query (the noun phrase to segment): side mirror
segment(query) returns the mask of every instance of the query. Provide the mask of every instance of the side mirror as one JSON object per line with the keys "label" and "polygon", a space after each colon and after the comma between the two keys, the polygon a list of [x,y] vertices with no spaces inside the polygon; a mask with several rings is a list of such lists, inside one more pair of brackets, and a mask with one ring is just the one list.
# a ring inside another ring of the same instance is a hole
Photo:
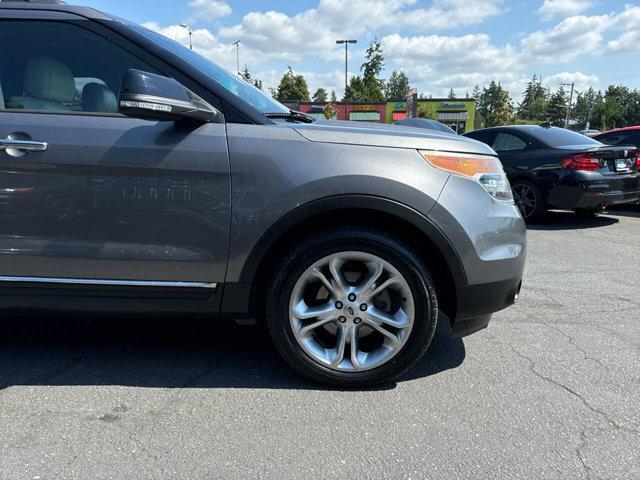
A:
{"label": "side mirror", "polygon": [[171,78],[132,69],[125,72],[120,89],[118,103],[120,112],[125,116],[149,120],[166,121],[190,121],[202,123],[222,123],[224,119],[221,113],[202,99],[175,80]]}

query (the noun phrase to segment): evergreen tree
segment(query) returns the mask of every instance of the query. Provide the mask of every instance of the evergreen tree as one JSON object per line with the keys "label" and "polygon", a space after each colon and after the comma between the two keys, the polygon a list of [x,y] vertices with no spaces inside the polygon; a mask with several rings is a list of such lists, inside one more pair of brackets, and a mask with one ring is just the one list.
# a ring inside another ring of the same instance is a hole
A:
{"label": "evergreen tree", "polygon": [[618,128],[629,125],[635,125],[631,122],[638,119],[637,112],[632,111],[634,103],[637,109],[637,99],[635,103],[633,97],[638,95],[637,91],[632,92],[629,88],[624,86],[610,85],[603,95],[603,100],[594,110],[593,115],[600,129],[608,130]]}
{"label": "evergreen tree", "polygon": [[547,108],[547,116],[546,120],[554,126],[560,127],[564,127],[567,110],[568,100],[567,94],[561,86],[557,91],[550,96]]}
{"label": "evergreen tree", "polygon": [[[591,86],[586,92],[578,92],[572,116],[577,122],[577,130],[581,130],[586,127],[587,119],[589,118],[592,124],[594,123],[593,110],[589,114],[589,105],[591,102],[595,108],[597,101],[599,92],[596,92]],[[602,100],[600,97],[600,103]]]}
{"label": "evergreen tree", "polygon": [[379,39],[374,39],[368,47],[365,58],[366,59],[361,68],[363,74],[351,78],[350,83],[345,94],[347,100],[352,102],[359,101],[375,103],[378,102],[384,102],[386,98],[383,92],[384,83],[378,78],[384,67],[384,57]]}
{"label": "evergreen tree", "polygon": [[314,94],[312,98],[314,102],[319,103],[325,103],[327,100],[327,91],[323,88],[319,88]]}
{"label": "evergreen tree", "polygon": [[303,75],[295,74],[290,66],[289,66],[287,71],[282,78],[276,93],[276,99],[280,101],[310,101],[310,96],[307,83]]}
{"label": "evergreen tree", "polygon": [[549,100],[549,90],[542,85],[542,78],[536,75],[534,75],[531,81],[527,83],[523,96],[523,101],[518,105],[517,114],[520,119],[532,121],[543,121],[547,115]]}
{"label": "evergreen tree", "polygon": [[476,129],[484,128],[485,124],[485,119],[482,112],[484,111],[483,102],[483,95],[482,90],[479,85],[475,85],[475,86],[472,92],[472,97],[476,102],[476,112],[474,124],[473,128]]}
{"label": "evergreen tree", "polygon": [[337,96],[335,90],[332,90],[330,98],[330,102],[333,104],[337,103]]}
{"label": "evergreen tree", "polygon": [[481,115],[484,120],[485,127],[490,127],[508,125],[513,121],[514,113],[513,101],[508,91],[503,88],[500,84],[492,81],[488,87],[484,88],[481,97],[481,107],[479,110]]}
{"label": "evergreen tree", "polygon": [[456,99],[456,94],[453,88],[450,90],[448,94],[448,99],[452,100],[455,99]]}
{"label": "evergreen tree", "polygon": [[398,71],[394,70],[390,78],[386,83],[385,88],[385,96],[389,99],[406,99],[410,89],[410,83],[407,74],[402,70]]}

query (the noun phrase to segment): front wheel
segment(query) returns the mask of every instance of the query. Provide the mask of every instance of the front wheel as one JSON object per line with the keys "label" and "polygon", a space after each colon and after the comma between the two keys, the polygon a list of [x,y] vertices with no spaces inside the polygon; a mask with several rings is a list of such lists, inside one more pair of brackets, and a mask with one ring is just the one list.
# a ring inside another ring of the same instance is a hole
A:
{"label": "front wheel", "polygon": [[291,250],[282,261],[274,276],[267,300],[267,323],[276,347],[291,366],[303,374],[321,383],[339,387],[367,387],[396,378],[414,366],[427,350],[435,330],[437,319],[437,299],[434,285],[424,264],[407,245],[378,231],[361,228],[345,228],[312,236]]}

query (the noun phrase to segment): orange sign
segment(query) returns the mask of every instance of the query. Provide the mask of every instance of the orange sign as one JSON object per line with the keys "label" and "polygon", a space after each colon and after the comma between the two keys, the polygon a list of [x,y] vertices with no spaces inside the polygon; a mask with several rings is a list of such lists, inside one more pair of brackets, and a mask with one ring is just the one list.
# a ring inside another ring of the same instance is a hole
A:
{"label": "orange sign", "polygon": [[377,109],[378,108],[374,105],[354,105],[354,110],[357,111],[376,111]]}

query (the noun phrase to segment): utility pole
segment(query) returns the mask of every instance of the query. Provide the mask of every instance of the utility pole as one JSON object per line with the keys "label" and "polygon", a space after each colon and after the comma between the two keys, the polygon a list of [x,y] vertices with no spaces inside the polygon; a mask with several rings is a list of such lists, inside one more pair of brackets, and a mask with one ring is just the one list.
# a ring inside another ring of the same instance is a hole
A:
{"label": "utility pole", "polygon": [[236,46],[237,68],[237,72],[239,76],[241,74],[240,69],[239,53],[240,41],[236,41],[236,42],[232,44]]}
{"label": "utility pole", "polygon": [[339,40],[335,43],[339,45],[345,44],[345,96],[344,100],[345,108],[345,115],[348,121],[347,95],[348,85],[348,48],[349,44],[357,44],[357,40],[352,40],[347,39],[343,40]]}
{"label": "utility pole", "polygon": [[186,23],[182,23],[181,26],[182,27],[187,29],[189,36],[189,44],[190,50],[193,50],[193,45],[192,38],[193,34],[192,30],[188,24]]}
{"label": "utility pole", "polygon": [[568,129],[569,127],[570,118],[572,110],[572,106],[573,98],[575,87],[575,82],[571,82],[573,83],[563,83],[559,85],[564,86],[570,86],[571,88],[569,103],[567,107],[567,112],[565,122],[565,129]]}

